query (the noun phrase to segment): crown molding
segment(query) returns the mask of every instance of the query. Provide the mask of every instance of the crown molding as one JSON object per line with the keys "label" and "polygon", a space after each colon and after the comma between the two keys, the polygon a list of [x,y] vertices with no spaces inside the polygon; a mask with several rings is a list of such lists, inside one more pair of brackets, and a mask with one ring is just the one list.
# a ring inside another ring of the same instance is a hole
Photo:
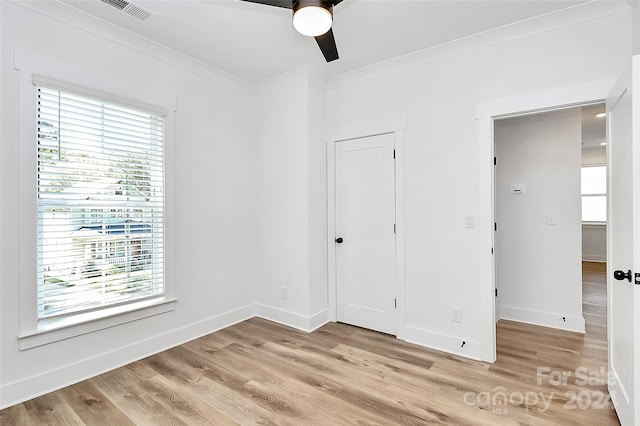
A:
{"label": "crown molding", "polygon": [[247,81],[204,63],[168,47],[160,44],[107,21],[96,17],[62,2],[56,1],[21,0],[5,0],[9,3],[32,11],[69,25],[82,31],[95,35],[115,44],[131,49],[142,55],[150,57],[170,65],[184,70],[247,94],[251,94],[252,85]]}
{"label": "crown molding", "polygon": [[535,17],[516,22],[411,53],[333,76],[328,79],[329,88],[334,88],[389,74],[449,58],[503,43],[556,29],[571,26],[603,17],[625,13],[630,13],[630,6],[628,2],[638,0],[592,0],[592,1]]}

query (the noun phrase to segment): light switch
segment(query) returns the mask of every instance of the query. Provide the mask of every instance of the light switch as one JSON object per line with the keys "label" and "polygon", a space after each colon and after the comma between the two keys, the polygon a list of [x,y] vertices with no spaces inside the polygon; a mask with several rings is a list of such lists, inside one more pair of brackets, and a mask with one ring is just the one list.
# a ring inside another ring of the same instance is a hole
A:
{"label": "light switch", "polygon": [[465,227],[468,228],[474,228],[475,226],[475,217],[472,215],[469,215],[465,216]]}
{"label": "light switch", "polygon": [[511,193],[514,194],[521,194],[525,193],[525,185],[523,184],[511,184]]}

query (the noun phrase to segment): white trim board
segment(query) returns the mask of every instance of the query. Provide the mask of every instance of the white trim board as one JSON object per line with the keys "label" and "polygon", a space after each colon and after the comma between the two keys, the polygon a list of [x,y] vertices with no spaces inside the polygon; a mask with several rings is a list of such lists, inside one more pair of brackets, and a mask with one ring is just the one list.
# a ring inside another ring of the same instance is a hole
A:
{"label": "white trim board", "polygon": [[507,306],[499,306],[500,318],[501,319],[536,325],[565,330],[585,334],[585,320],[583,316],[562,316],[561,314],[529,310]]}
{"label": "white trim board", "polygon": [[606,263],[606,255],[605,255],[584,254],[583,257],[582,261],[589,262],[590,262]]}
{"label": "white trim board", "polygon": [[443,334],[408,325],[403,327],[403,335],[402,340],[425,347],[479,361],[485,361],[483,346],[482,342],[470,340]]}
{"label": "white trim board", "polygon": [[328,309],[323,310],[311,316],[307,316],[261,304],[255,304],[255,316],[303,331],[308,333],[312,332],[323,325],[329,322],[329,313]]}

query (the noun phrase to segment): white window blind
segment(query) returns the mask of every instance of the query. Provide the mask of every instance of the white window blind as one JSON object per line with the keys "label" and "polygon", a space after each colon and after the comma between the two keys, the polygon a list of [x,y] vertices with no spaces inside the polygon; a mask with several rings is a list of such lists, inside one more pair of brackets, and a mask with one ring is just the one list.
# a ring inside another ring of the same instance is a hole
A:
{"label": "white window blind", "polygon": [[37,283],[38,321],[90,312],[163,296],[164,292],[164,131],[163,117],[131,107],[45,85],[37,85],[38,100],[37,123],[37,258],[38,264]]}
{"label": "white window blind", "polygon": [[606,185],[607,181],[606,172],[606,166],[591,166],[589,167],[582,167],[581,172],[582,211],[582,222],[606,222]]}

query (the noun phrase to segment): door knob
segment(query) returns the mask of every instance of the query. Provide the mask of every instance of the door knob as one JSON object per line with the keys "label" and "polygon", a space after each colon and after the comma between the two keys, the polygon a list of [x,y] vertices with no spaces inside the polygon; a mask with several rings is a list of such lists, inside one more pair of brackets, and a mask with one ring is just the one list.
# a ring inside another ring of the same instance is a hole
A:
{"label": "door knob", "polygon": [[339,244],[343,243],[343,241],[344,241],[342,237],[339,237],[335,239],[335,242]]}
{"label": "door knob", "polygon": [[615,271],[614,272],[614,278],[617,280],[622,280],[627,279],[630,283],[632,280],[632,273],[630,269],[626,272],[625,272],[621,270],[617,270]]}

